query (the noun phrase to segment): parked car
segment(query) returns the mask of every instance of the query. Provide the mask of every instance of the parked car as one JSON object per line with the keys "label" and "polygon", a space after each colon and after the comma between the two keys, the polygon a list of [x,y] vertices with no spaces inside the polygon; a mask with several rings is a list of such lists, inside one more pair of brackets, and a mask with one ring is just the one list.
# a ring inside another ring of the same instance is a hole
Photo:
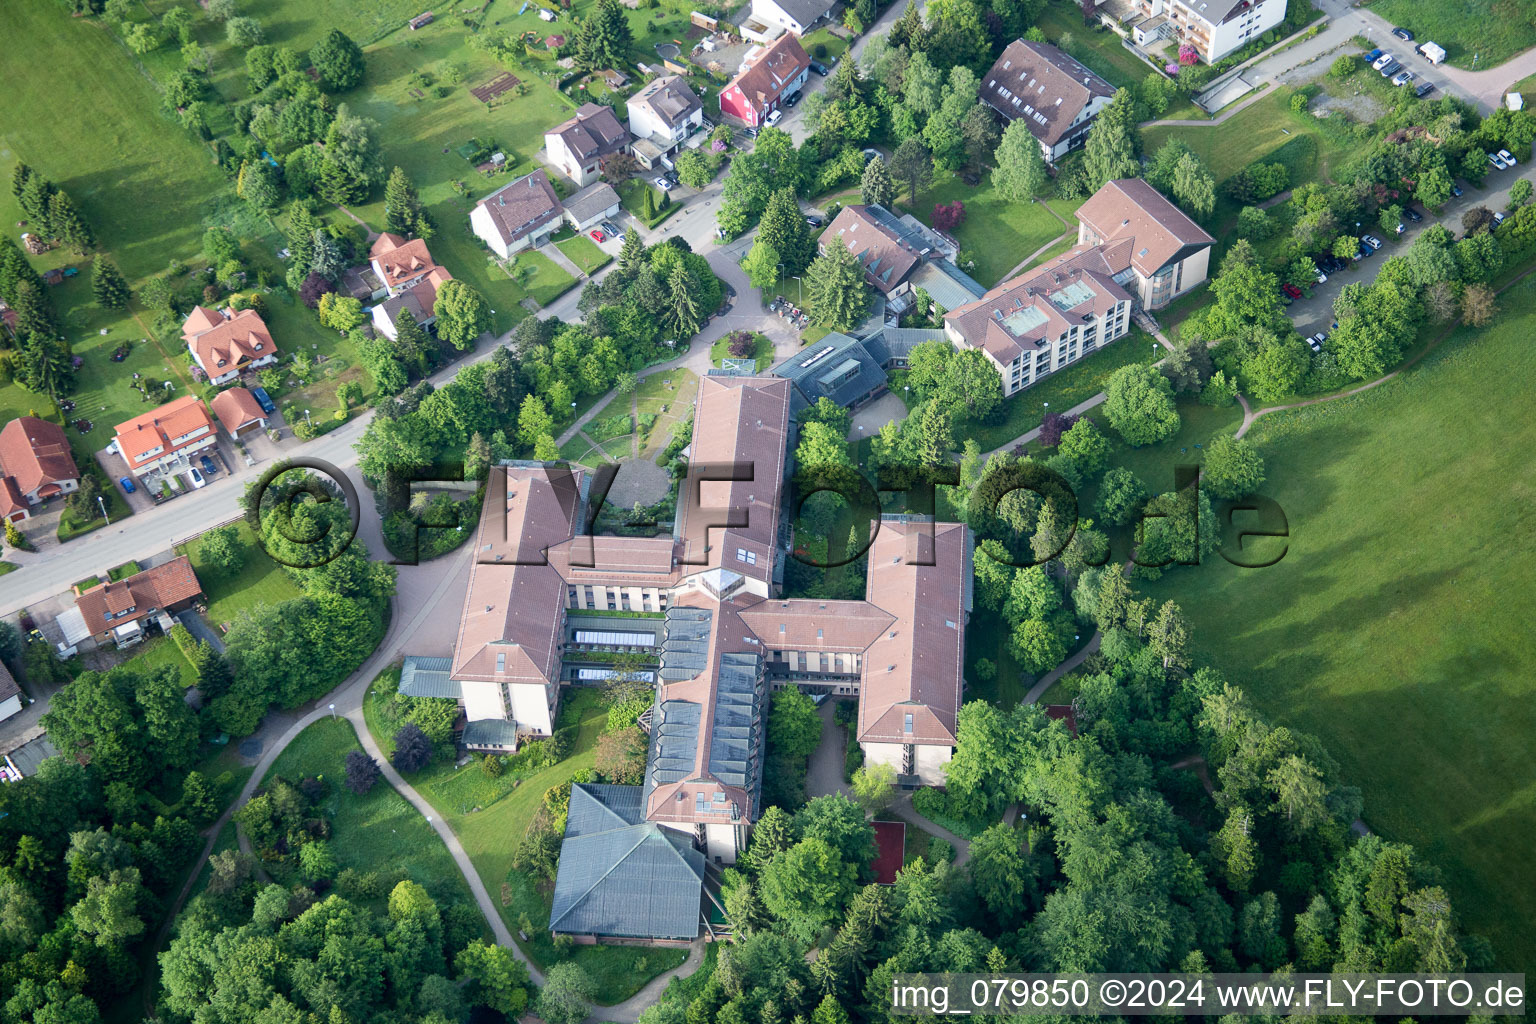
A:
{"label": "parked car", "polygon": [[1362,241],[1373,250],[1380,250],[1384,244],[1382,240],[1371,234],[1362,235]]}
{"label": "parked car", "polygon": [[1502,224],[1503,221],[1507,219],[1507,214],[1501,211],[1493,213],[1493,218],[1495,226]]}
{"label": "parked car", "polygon": [[251,388],[251,393],[264,413],[269,416],[276,412],[276,405],[262,386]]}
{"label": "parked car", "polygon": [[1394,61],[1394,57],[1389,53],[1382,53],[1379,57],[1375,59],[1371,65],[1373,69],[1380,71]]}
{"label": "parked car", "polygon": [[1360,247],[1350,259],[1354,262],[1358,262],[1370,255],[1371,250],[1363,245],[1360,246]]}
{"label": "parked car", "polygon": [[1362,58],[1368,63],[1372,63],[1382,55],[1384,51],[1380,48],[1374,48]]}
{"label": "parked car", "polygon": [[128,476],[123,476],[119,481],[120,485],[126,494],[130,494],[135,493],[137,488],[132,478]]}
{"label": "parked car", "polygon": [[194,489],[200,489],[206,485],[206,480],[196,467],[190,467],[188,471],[188,476]]}
{"label": "parked car", "polygon": [[206,454],[201,456],[199,462],[204,474],[209,476],[213,475],[217,472],[217,468],[211,458]]}
{"label": "parked car", "polygon": [[1462,189],[1457,185],[1453,183],[1451,190],[1451,196],[1460,198],[1464,194]]}
{"label": "parked car", "polygon": [[1423,215],[1411,205],[1404,209],[1405,216],[1411,221],[1416,223],[1423,221]]}
{"label": "parked car", "polygon": [[1415,76],[1413,72],[1408,70],[1403,70],[1396,74],[1391,81],[1394,86],[1400,87],[1413,80]]}
{"label": "parked car", "polygon": [[653,179],[653,184],[659,189],[664,192],[669,192],[675,187],[673,183],[664,177],[659,176]]}
{"label": "parked car", "polygon": [[814,228],[818,228],[822,226],[823,222],[823,218],[819,215],[812,214],[805,216],[806,224]]}
{"label": "parked car", "polygon": [[1422,98],[1436,88],[1435,84],[1430,82],[1424,82],[1416,87],[1415,92],[1416,97]]}
{"label": "parked car", "polygon": [[1391,34],[1406,41],[1413,41],[1415,37],[1411,31],[1402,27],[1394,27]]}
{"label": "parked car", "polygon": [[1400,61],[1394,60],[1380,70],[1382,77],[1389,78],[1398,73],[1403,67]]}
{"label": "parked car", "polygon": [[744,129],[744,133],[749,137],[754,138],[758,137],[759,130],[755,127],[749,127]]}
{"label": "parked car", "polygon": [[782,119],[783,113],[781,109],[776,109],[769,113],[765,122],[767,126],[774,126]]}
{"label": "parked car", "polygon": [[1294,299],[1302,297],[1302,291],[1294,285],[1286,283],[1282,285],[1282,290],[1289,298]]}
{"label": "parked car", "polygon": [[599,229],[593,229],[588,232],[589,236],[596,242],[602,242],[605,238],[604,233]]}
{"label": "parked car", "polygon": [[1314,276],[1316,283],[1321,284],[1326,283],[1327,279],[1327,275],[1321,267],[1315,267]]}
{"label": "parked car", "polygon": [[862,158],[865,164],[872,162],[876,157],[880,156],[879,150],[871,148],[866,148],[861,151]]}
{"label": "parked car", "polygon": [[829,74],[830,70],[826,65],[819,61],[814,60],[810,62],[809,67],[812,72],[823,77]]}
{"label": "parked car", "polygon": [[1506,149],[1502,149],[1498,151],[1499,157],[1505,162],[1507,166],[1512,167],[1515,165],[1516,161],[1512,154]]}
{"label": "parked car", "polygon": [[1314,352],[1321,352],[1323,344],[1327,340],[1327,335],[1322,332],[1318,332],[1307,339],[1307,342]]}
{"label": "parked car", "polygon": [[1488,153],[1487,158],[1491,165],[1497,170],[1502,170],[1506,169],[1506,165],[1501,157],[1496,153]]}
{"label": "parked car", "polygon": [[799,90],[785,98],[784,103],[785,107],[792,108],[800,101],[802,94]]}
{"label": "parked car", "polygon": [[618,237],[621,233],[618,228],[609,221],[603,221],[600,225],[601,229],[606,234],[613,237]]}

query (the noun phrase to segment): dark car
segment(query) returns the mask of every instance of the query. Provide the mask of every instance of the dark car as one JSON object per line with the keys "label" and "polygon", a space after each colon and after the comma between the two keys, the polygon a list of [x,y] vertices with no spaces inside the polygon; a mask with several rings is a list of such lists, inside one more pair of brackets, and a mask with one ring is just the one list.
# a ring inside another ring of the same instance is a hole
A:
{"label": "dark car", "polygon": [[259,386],[251,389],[251,393],[265,414],[270,415],[276,412],[276,406],[264,388]]}
{"label": "dark car", "polygon": [[744,134],[752,138],[756,138],[758,135],[758,129],[754,127],[748,127],[744,129]]}
{"label": "dark car", "polygon": [[1391,78],[1404,68],[1401,61],[1393,60],[1382,69],[1380,73],[1384,78]]}
{"label": "dark car", "polygon": [[809,67],[812,72],[823,77],[829,74],[830,70],[826,65],[819,61],[814,60],[810,62]]}
{"label": "dark car", "polygon": [[801,97],[801,93],[798,91],[785,98],[784,105],[786,107],[792,108],[797,105]]}
{"label": "dark car", "polygon": [[606,235],[616,237],[622,234],[617,227],[610,221],[604,221],[599,225]]}
{"label": "dark car", "polygon": [[1415,91],[1416,97],[1422,97],[1433,91],[1436,87],[1434,83],[1429,82],[1425,82],[1416,87]]}
{"label": "dark car", "polygon": [[1410,206],[1405,208],[1404,212],[1410,221],[1415,222],[1419,222],[1423,220],[1423,215],[1414,208]]}
{"label": "dark car", "polygon": [[1391,34],[1406,41],[1413,41],[1415,37],[1411,31],[1401,27],[1394,27]]}
{"label": "dark car", "polygon": [[132,478],[128,476],[123,476],[119,481],[120,485],[125,492],[129,494],[135,493],[137,488]]}
{"label": "dark car", "polygon": [[822,226],[823,222],[823,218],[818,215],[811,214],[804,217],[806,224],[814,228],[818,228]]}
{"label": "dark car", "polygon": [[216,473],[217,469],[211,458],[205,454],[200,457],[199,463],[205,475],[212,475]]}

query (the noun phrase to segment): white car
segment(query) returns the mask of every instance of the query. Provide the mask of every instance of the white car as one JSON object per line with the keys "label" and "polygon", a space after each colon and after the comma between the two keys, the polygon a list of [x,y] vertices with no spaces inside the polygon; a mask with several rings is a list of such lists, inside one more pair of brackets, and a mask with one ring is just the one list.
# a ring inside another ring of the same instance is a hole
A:
{"label": "white car", "polygon": [[669,192],[675,187],[673,183],[664,177],[658,177],[653,180],[653,184],[659,189],[664,192]]}
{"label": "white car", "polygon": [[1383,53],[1372,65],[1373,69],[1379,71],[1388,66],[1395,59],[1391,53]]}
{"label": "white car", "polygon": [[1493,215],[1493,220],[1496,227],[1501,224],[1507,219],[1507,215],[1503,212],[1495,212]]}
{"label": "white car", "polygon": [[1487,158],[1491,165],[1497,170],[1504,170],[1507,166],[1501,157],[1496,153],[1488,153]]}
{"label": "white car", "polygon": [[1384,243],[1378,238],[1373,235],[1367,234],[1362,236],[1362,240],[1373,250],[1377,250],[1381,249]]}
{"label": "white car", "polygon": [[200,489],[206,485],[206,481],[201,472],[195,467],[190,467],[188,471],[188,475],[194,489]]}
{"label": "white car", "polygon": [[1317,284],[1321,284],[1326,283],[1328,276],[1321,268],[1315,268],[1315,280]]}
{"label": "white car", "polygon": [[774,109],[767,117],[765,122],[767,126],[774,126],[782,119],[783,113],[781,109]]}
{"label": "white car", "polygon": [[1513,167],[1517,161],[1507,149],[1502,149],[1498,151],[1499,157],[1505,162],[1507,166]]}
{"label": "white car", "polygon": [[1319,353],[1322,351],[1322,346],[1328,336],[1322,332],[1318,332],[1307,339],[1307,343],[1314,352]]}

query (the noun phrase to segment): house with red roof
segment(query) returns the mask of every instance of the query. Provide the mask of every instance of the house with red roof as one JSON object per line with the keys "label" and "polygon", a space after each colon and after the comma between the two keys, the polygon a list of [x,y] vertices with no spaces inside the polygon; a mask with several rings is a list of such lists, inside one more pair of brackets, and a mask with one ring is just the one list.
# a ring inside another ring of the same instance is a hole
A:
{"label": "house with red roof", "polygon": [[188,557],[181,556],[121,580],[100,584],[77,593],[75,604],[88,630],[100,640],[115,642],[118,647],[130,646],[144,639],[143,623],[146,619],[156,623],[167,633],[173,624],[170,616],[191,606],[203,592]]}
{"label": "house with red roof", "polygon": [[221,392],[214,397],[210,404],[212,411],[227,434],[235,440],[248,433],[264,429],[266,425],[266,414],[251,392],[242,385]]}
{"label": "house with red roof", "polygon": [[754,55],[749,52],[745,67],[721,92],[719,100],[722,115],[732,118],[749,127],[759,127],[765,123],[771,113],[780,108],[785,98],[803,87],[809,75],[810,59],[796,37],[786,33]]}
{"label": "house with red roof", "polygon": [[116,426],[112,448],[121,456],[135,475],[188,463],[192,454],[216,445],[216,432],[207,408],[198,397],[188,395],[173,400],[157,408]]}
{"label": "house with red roof", "polygon": [[371,267],[385,288],[387,297],[371,310],[375,329],[392,340],[397,336],[396,321],[401,311],[407,311],[421,327],[428,327],[436,320],[435,303],[438,290],[453,277],[446,268],[436,264],[422,239],[405,240],[402,236],[387,232],[376,238],[371,250]]}
{"label": "house with red roof", "polygon": [[0,429],[0,519],[19,522],[31,517],[33,507],[51,498],[78,490],[80,476],[66,435],[59,425],[31,416],[23,416],[12,420]]}
{"label": "house with red roof", "polygon": [[278,352],[265,322],[255,310],[214,309],[197,305],[183,324],[183,338],[197,366],[206,373],[210,382],[216,385],[226,384],[238,378],[241,372],[274,364],[278,358]]}

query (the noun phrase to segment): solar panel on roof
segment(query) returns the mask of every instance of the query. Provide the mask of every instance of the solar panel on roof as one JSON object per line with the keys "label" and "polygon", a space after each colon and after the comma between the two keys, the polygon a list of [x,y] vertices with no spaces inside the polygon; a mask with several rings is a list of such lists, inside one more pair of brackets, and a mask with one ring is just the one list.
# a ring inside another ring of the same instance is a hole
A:
{"label": "solar panel on roof", "polygon": [[692,775],[695,767],[702,710],[697,702],[672,700],[660,703],[660,721],[653,722],[653,750],[648,771],[652,781],[659,784],[679,781]]}
{"label": "solar panel on roof", "polygon": [[575,636],[575,643],[608,646],[655,646],[656,640],[654,633],[612,632],[577,630]]}

